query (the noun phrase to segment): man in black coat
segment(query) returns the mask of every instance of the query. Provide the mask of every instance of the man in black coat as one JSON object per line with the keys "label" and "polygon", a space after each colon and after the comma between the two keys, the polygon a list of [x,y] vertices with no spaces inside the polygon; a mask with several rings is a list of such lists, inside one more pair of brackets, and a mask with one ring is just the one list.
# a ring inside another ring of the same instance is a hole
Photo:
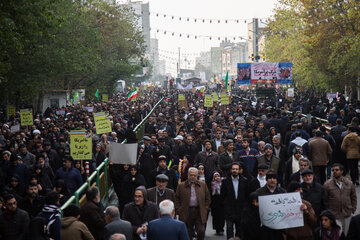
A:
{"label": "man in black coat", "polygon": [[194,165],[194,160],[199,151],[195,143],[193,143],[193,136],[189,135],[186,135],[185,140],[185,142],[180,146],[179,151],[179,155],[182,160],[185,155],[190,155],[191,159],[189,159],[190,164],[193,165]]}
{"label": "man in black coat", "polygon": [[158,176],[160,174],[165,174],[168,178],[168,182],[167,187],[175,191],[177,187],[178,183],[178,182],[175,171],[172,169],[167,167],[167,160],[166,156],[162,155],[158,157],[158,167],[151,171],[151,182],[149,183],[148,184],[149,187],[154,187],[156,184],[156,176]]}
{"label": "man in black coat", "polygon": [[110,206],[105,209],[105,219],[107,223],[104,230],[104,239],[107,240],[111,237],[110,236],[116,233],[120,233],[125,235],[127,240],[131,240],[133,239],[132,228],[131,223],[127,221],[120,219],[120,215],[119,210],[116,206]]}
{"label": "man in black coat", "polygon": [[310,169],[304,169],[306,170],[302,171],[301,175],[303,179],[302,187],[303,191],[303,199],[310,202],[314,210],[317,217],[319,218],[322,211],[328,209],[329,205],[328,200],[325,194],[325,191],[322,185],[316,182],[315,183],[313,171]]}
{"label": "man in black coat", "polygon": [[100,240],[104,239],[104,228],[106,224],[103,214],[103,209],[101,205],[100,204],[100,193],[98,188],[96,187],[91,187],[87,190],[86,195],[87,202],[80,208],[80,221],[81,221],[86,225],[93,236],[94,236],[95,240]]}
{"label": "man in black coat", "polygon": [[224,147],[226,148],[225,152],[221,153],[219,162],[220,168],[222,172],[222,176],[225,177],[230,174],[230,170],[233,162],[239,162],[239,155],[237,151],[234,151],[234,145],[233,140],[229,139],[224,142]]}
{"label": "man in black coat", "polygon": [[224,179],[221,186],[221,190],[220,190],[224,205],[224,214],[226,222],[226,231],[227,239],[234,238],[234,224],[236,229],[235,236],[241,238],[242,238],[241,222],[241,218],[242,212],[244,205],[247,201],[248,191],[248,180],[242,175],[243,171],[243,165],[237,162],[233,162],[231,165],[231,175]]}
{"label": "man in black coat", "polygon": [[17,203],[14,195],[10,194],[4,197],[4,203],[7,209],[0,214],[0,239],[9,240],[23,240],[27,239],[26,236],[28,228],[29,222],[29,217],[28,213],[22,210],[17,207]]}
{"label": "man in black coat", "polygon": [[360,239],[360,214],[357,215],[352,217],[350,222],[349,229],[347,235],[347,240],[356,240]]}
{"label": "man in black coat", "polygon": [[30,182],[27,186],[26,191],[27,195],[19,202],[19,208],[23,209],[24,210],[29,213],[30,218],[33,218],[37,216],[39,212],[41,212],[42,209],[45,203],[45,201],[44,197],[39,195],[38,185],[34,182]]}
{"label": "man in black coat", "polygon": [[129,203],[125,205],[123,213],[123,219],[130,222],[132,226],[133,239],[140,240],[140,234],[146,235],[147,229],[147,223],[155,219],[159,218],[158,208],[156,204],[147,200],[147,196],[146,189],[142,186],[135,189],[134,196],[134,201]]}

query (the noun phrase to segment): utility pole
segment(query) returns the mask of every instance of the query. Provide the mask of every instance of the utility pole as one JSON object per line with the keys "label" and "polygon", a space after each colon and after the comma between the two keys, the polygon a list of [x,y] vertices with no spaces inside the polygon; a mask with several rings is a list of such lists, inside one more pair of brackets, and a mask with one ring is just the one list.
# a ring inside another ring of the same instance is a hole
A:
{"label": "utility pole", "polygon": [[258,57],[256,56],[260,56],[258,54],[258,20],[257,18],[253,18],[253,31],[252,29],[253,35],[253,44],[252,42],[253,48],[253,53],[255,57],[256,62],[258,62]]}
{"label": "utility pole", "polygon": [[180,47],[178,47],[178,62],[177,77],[181,78],[180,77]]}

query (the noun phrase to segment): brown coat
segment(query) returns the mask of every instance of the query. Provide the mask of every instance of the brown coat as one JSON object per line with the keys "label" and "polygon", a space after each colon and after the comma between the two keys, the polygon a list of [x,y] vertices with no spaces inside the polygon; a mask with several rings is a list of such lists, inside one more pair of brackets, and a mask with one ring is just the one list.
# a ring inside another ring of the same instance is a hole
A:
{"label": "brown coat", "polygon": [[302,201],[307,207],[307,211],[303,211],[304,219],[304,226],[300,227],[284,229],[287,237],[287,240],[297,240],[308,239],[312,239],[312,229],[317,226],[317,218],[313,209],[310,202],[306,201],[307,200],[302,200]]}
{"label": "brown coat", "polygon": [[[190,182],[188,181],[182,182],[178,185],[175,195],[175,203],[174,201],[176,211],[179,216],[179,220],[186,222],[188,217],[191,189]],[[196,181],[195,186],[196,195],[198,200],[199,204],[201,220],[204,225],[207,221],[207,216],[211,201],[211,197],[208,189],[205,182],[200,181]]]}
{"label": "brown coat", "polygon": [[353,132],[351,132],[345,136],[341,145],[342,152],[343,151],[346,155],[347,159],[360,159],[360,136]]}
{"label": "brown coat", "polygon": [[327,141],[321,137],[315,137],[315,139],[309,142],[310,151],[309,154],[309,158],[312,162],[312,166],[326,166],[332,153],[332,149],[328,141]]}
{"label": "brown coat", "polygon": [[356,211],[357,205],[357,198],[354,184],[349,180],[343,176],[343,182],[341,190],[337,185],[334,178],[327,180],[324,184],[325,193],[328,199],[329,204],[329,208],[335,215],[336,219],[349,217],[353,213]]}
{"label": "brown coat", "polygon": [[163,195],[161,197],[159,194],[156,190],[156,187],[151,188],[147,189],[147,199],[155,203],[159,206],[160,202],[161,202],[166,199],[173,201],[174,201],[174,195],[175,195],[173,190],[168,188],[165,188],[165,191]]}
{"label": "brown coat", "polygon": [[61,232],[62,239],[71,240],[94,240],[94,238],[84,223],[78,220],[77,218],[73,217],[65,217],[61,219],[61,223],[62,227]]}

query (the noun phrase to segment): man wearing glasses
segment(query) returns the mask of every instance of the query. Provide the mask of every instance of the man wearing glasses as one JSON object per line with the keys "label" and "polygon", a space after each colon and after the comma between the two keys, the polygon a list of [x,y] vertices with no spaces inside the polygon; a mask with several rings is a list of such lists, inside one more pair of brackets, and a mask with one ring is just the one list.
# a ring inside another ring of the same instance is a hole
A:
{"label": "man wearing glasses", "polygon": [[332,165],[333,177],[325,182],[324,185],[325,193],[328,198],[329,208],[335,215],[337,224],[342,228],[346,236],[348,231],[350,220],[352,215],[356,211],[357,205],[357,198],[354,184],[349,180],[343,176],[344,167],[341,163],[336,163]]}
{"label": "man wearing glasses", "polygon": [[3,240],[12,239],[21,240],[26,239],[27,232],[29,223],[29,217],[28,213],[22,210],[17,207],[17,202],[13,194],[9,194],[4,197],[5,211],[0,214],[0,239],[5,239]]}

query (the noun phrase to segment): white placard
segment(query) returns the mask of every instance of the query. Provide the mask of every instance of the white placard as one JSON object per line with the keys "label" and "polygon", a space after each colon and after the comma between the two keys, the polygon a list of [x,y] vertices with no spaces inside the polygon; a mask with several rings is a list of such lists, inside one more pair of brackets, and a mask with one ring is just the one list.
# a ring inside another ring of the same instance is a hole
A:
{"label": "white placard", "polygon": [[137,152],[137,148],[138,144],[137,143],[129,144],[123,144],[119,143],[111,142],[110,148],[110,152],[109,156],[110,160],[111,161],[115,164],[129,164],[131,165],[136,164]]}
{"label": "white placard", "polygon": [[297,191],[293,193],[277,194],[271,195],[259,196],[259,211],[261,223],[267,227],[274,229],[282,229],[298,227],[304,226],[303,212],[300,209],[302,202],[300,195]]}
{"label": "white placard", "polygon": [[294,88],[288,88],[287,93],[287,97],[292,98],[294,97]]}
{"label": "white placard", "polygon": [[19,125],[15,125],[11,126],[11,130],[10,128],[11,133],[14,133],[20,131],[20,125],[18,124]]}

